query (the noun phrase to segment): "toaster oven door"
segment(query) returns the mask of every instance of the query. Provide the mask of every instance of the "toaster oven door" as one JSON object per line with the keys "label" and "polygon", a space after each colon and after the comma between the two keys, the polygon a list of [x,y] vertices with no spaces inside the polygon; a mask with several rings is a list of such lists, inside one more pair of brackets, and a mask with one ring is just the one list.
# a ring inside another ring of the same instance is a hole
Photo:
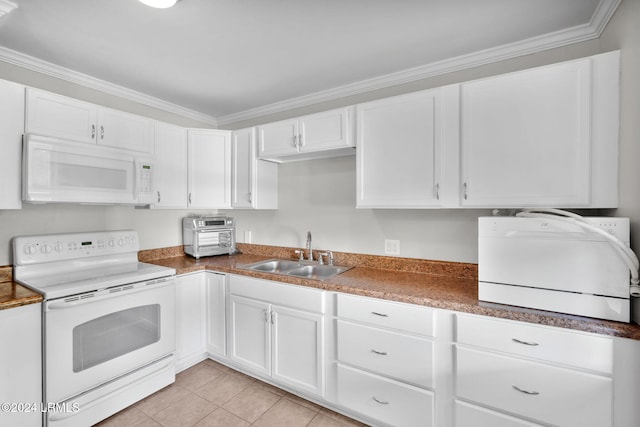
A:
{"label": "toaster oven door", "polygon": [[194,250],[196,258],[201,256],[205,256],[223,254],[227,254],[235,251],[235,244],[234,231],[231,229],[207,229],[203,230],[195,231],[194,242]]}

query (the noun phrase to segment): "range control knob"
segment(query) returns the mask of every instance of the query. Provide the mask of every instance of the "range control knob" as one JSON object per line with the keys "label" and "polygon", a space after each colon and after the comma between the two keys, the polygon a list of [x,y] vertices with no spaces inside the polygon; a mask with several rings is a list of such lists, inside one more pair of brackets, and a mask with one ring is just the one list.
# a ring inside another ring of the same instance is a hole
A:
{"label": "range control knob", "polygon": [[28,255],[32,255],[36,253],[37,252],[37,248],[35,244],[29,243],[24,246],[24,253]]}

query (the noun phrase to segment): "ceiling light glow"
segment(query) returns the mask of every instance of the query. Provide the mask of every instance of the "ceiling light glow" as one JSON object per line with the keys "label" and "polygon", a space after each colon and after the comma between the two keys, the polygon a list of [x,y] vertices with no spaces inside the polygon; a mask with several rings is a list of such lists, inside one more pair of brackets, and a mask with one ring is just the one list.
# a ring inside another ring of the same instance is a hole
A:
{"label": "ceiling light glow", "polygon": [[173,6],[177,3],[178,0],[138,0],[142,3],[148,6],[156,8],[169,8]]}

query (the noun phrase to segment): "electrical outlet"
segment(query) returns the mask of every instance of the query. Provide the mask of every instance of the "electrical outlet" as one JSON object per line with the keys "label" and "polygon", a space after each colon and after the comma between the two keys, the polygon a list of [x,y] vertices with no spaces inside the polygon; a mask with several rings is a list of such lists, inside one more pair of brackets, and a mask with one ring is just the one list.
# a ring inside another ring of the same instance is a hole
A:
{"label": "electrical outlet", "polygon": [[245,231],[244,232],[244,243],[248,243],[247,244],[251,243],[252,235],[251,231],[247,230]]}
{"label": "electrical outlet", "polygon": [[393,240],[385,239],[385,254],[390,255],[400,255],[400,241],[398,240]]}

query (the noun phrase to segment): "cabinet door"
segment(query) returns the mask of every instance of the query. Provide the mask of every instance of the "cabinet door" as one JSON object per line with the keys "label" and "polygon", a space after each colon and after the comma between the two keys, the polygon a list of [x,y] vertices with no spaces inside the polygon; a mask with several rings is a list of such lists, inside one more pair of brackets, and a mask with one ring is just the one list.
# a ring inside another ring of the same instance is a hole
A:
{"label": "cabinet door", "polygon": [[176,276],[176,370],[181,371],[206,358],[205,332],[206,306],[206,293],[204,276],[201,272],[195,274]]}
{"label": "cabinet door", "polygon": [[193,208],[231,208],[231,135],[229,131],[199,129],[188,130],[188,207]]}
{"label": "cabinet door", "polygon": [[461,85],[461,97],[462,205],[492,207],[558,206],[588,206],[590,201],[591,93],[591,60],[585,59],[495,77],[467,83]]}
{"label": "cabinet door", "polygon": [[297,389],[306,391],[320,396],[324,394],[323,324],[321,315],[275,306],[272,308],[273,338],[272,342],[273,362],[272,377],[277,381],[288,384]]}
{"label": "cabinet door", "polygon": [[242,297],[231,295],[229,299],[229,328],[228,332],[229,346],[229,358],[253,372],[266,375],[270,375],[271,360],[270,355],[270,304]]}
{"label": "cabinet door", "polygon": [[299,131],[298,130],[298,119],[292,119],[258,126],[259,150],[259,158],[286,155],[296,154],[298,151],[297,147]]}
{"label": "cabinet door", "polygon": [[15,412],[4,410],[0,412],[0,425],[31,427],[42,426],[42,415],[39,404],[42,400],[41,337],[41,304],[32,304],[0,311],[0,338],[3,347],[0,356],[0,401],[3,405],[7,403],[12,404],[38,405],[37,410]]}
{"label": "cabinet door", "polygon": [[155,207],[162,208],[186,208],[188,187],[187,182],[187,134],[184,128],[156,121],[155,130],[155,143],[156,171],[154,176],[157,195]]}
{"label": "cabinet door", "polygon": [[350,147],[354,146],[352,135],[350,115],[352,114],[352,108],[344,108],[311,115],[299,118],[299,144],[301,152],[308,152],[325,150],[329,149]]}
{"label": "cabinet door", "polygon": [[63,96],[27,87],[26,116],[25,132],[71,140],[80,142],[95,143],[97,134],[97,109],[95,105]]}
{"label": "cabinet door", "polygon": [[2,144],[2,154],[0,158],[0,168],[2,185],[0,185],[0,209],[21,209],[21,184],[22,135],[24,128],[24,119],[25,87],[16,83],[0,80],[0,118],[0,140]]}
{"label": "cabinet door", "polygon": [[272,162],[257,159],[256,127],[234,131],[232,137],[233,174],[232,181],[232,208],[277,209],[278,185],[277,175],[278,171],[278,165]]}
{"label": "cabinet door", "polygon": [[357,105],[357,207],[385,207],[412,208],[438,206],[440,202],[441,170],[440,152],[441,142],[440,109],[441,97],[438,89]]}
{"label": "cabinet door", "polygon": [[225,289],[226,275],[209,272],[205,272],[207,300],[207,351],[211,354],[222,355],[226,355],[226,347],[225,342],[226,338],[225,329],[225,297],[226,293]]}
{"label": "cabinet door", "polygon": [[100,107],[98,110],[98,136],[97,143],[101,145],[117,148],[148,153],[153,153],[153,140],[154,124],[152,120],[147,118],[111,109]]}
{"label": "cabinet door", "polygon": [[252,191],[253,174],[255,161],[255,128],[251,128],[234,131],[232,135],[232,166],[233,170],[232,189],[232,208],[253,208]]}

